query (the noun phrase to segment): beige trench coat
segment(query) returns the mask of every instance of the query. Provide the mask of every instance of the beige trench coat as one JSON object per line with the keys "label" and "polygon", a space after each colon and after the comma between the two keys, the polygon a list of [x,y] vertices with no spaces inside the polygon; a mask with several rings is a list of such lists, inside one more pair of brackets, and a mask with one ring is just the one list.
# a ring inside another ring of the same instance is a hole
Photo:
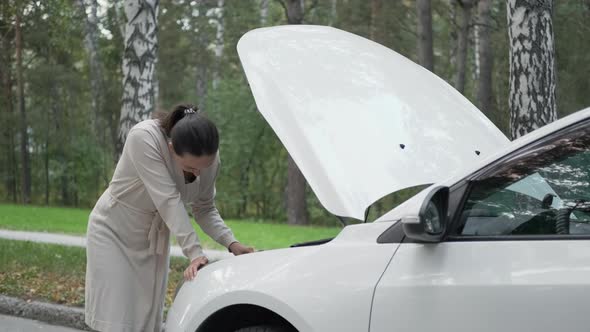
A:
{"label": "beige trench coat", "polygon": [[87,232],[87,255],[85,321],[91,328],[101,331],[160,331],[169,265],[169,234],[175,235],[185,255],[191,260],[203,255],[199,240],[191,225],[185,206],[190,206],[197,222],[206,233],[223,246],[227,247],[236,240],[230,229],[225,225],[214,204],[215,192],[215,180],[219,170],[219,156],[212,166],[202,171],[193,183],[185,184],[183,171],[175,162],[168,147],[167,139],[156,120],[146,120],[133,127],[130,131],[109,187],[103,194],[90,214]]}

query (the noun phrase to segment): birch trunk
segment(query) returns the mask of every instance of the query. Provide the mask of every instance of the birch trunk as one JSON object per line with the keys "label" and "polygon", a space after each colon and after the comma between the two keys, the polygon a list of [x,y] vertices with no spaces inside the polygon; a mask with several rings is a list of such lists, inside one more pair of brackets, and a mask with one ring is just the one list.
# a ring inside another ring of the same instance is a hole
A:
{"label": "birch trunk", "polygon": [[417,39],[418,63],[430,71],[434,71],[433,39],[432,21],[431,4],[431,0],[416,0],[416,7],[418,20],[417,29],[418,38]]}
{"label": "birch trunk", "polygon": [[552,18],[553,5],[551,0],[508,0],[507,7],[508,30],[510,43],[510,93],[509,100],[511,137],[515,139],[557,119],[555,89],[556,91],[555,57]]}
{"label": "birch trunk", "polygon": [[[473,31],[473,38],[474,56],[472,76],[473,81],[478,81],[480,73],[480,45],[481,41],[480,40],[480,24],[475,24]],[[479,12],[474,19],[478,23],[479,17],[478,18]]]}
{"label": "birch trunk", "polygon": [[338,0],[331,0],[331,6],[330,15],[329,26],[334,26],[338,18],[337,12],[337,8]]}
{"label": "birch trunk", "polygon": [[207,58],[207,51],[208,39],[206,35],[203,31],[205,29],[200,29],[197,38],[197,44],[199,45],[199,49],[201,53],[198,60],[196,71],[196,92],[198,100],[197,106],[201,110],[205,110],[205,108],[208,90],[208,73],[206,60]]}
{"label": "birch trunk", "polygon": [[218,88],[220,77],[220,71],[221,65],[224,49],[224,34],[225,30],[224,21],[224,0],[217,0],[216,25],[216,41],[214,50],[215,58],[215,64],[214,71],[212,77],[212,85],[214,90]]}
{"label": "birch trunk", "polygon": [[196,28],[195,44],[197,45],[196,66],[196,85],[197,105],[200,110],[206,111],[206,107],[208,96],[208,86],[210,78],[215,70],[214,68],[209,69],[210,65],[209,46],[211,41],[208,37],[210,32],[209,30],[211,26],[209,20],[212,15],[211,9],[212,1],[205,1],[197,3],[199,15],[194,17],[193,23],[197,29]]}
{"label": "birch trunk", "polygon": [[155,107],[155,86],[154,77],[157,58],[158,40],[157,35],[157,21],[159,6],[159,0],[126,0],[124,4],[127,21],[125,31],[125,44],[122,69],[124,75],[123,86],[122,108],[119,123],[119,135],[116,149],[119,156],[129,131],[135,124],[149,118]]}
{"label": "birch trunk", "polygon": [[271,0],[261,0],[260,3],[260,25],[262,26],[266,26],[268,17],[268,11],[269,1]]}

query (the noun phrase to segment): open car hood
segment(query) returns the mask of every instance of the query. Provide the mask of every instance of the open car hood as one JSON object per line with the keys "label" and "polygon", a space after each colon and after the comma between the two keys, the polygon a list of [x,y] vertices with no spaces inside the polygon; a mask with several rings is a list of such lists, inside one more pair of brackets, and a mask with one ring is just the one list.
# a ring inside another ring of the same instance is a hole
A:
{"label": "open car hood", "polygon": [[323,206],[333,214],[362,220],[367,207],[385,195],[405,188],[439,181],[491,154],[510,142],[494,124],[463,96],[447,83],[427,70],[388,48],[364,38],[335,28],[320,26],[292,25],[258,29],[245,33],[236,47],[258,108],[295,161]]}

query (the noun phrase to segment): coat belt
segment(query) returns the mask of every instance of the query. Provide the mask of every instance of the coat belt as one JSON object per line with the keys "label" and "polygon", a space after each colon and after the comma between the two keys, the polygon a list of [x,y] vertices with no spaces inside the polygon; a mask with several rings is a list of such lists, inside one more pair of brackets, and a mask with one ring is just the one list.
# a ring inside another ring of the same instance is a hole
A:
{"label": "coat belt", "polygon": [[156,212],[151,222],[150,229],[148,235],[149,245],[149,249],[151,254],[159,255],[163,255],[167,246],[170,235],[169,230],[167,226],[164,222],[159,213]]}
{"label": "coat belt", "polygon": [[[155,255],[163,255],[166,250],[168,245],[168,241],[170,237],[170,233],[168,228],[158,212],[150,212],[144,211],[132,206],[116,197],[107,189],[108,192],[113,201],[122,205],[128,208],[136,211],[143,214],[152,215],[150,227],[147,240],[149,241],[149,250],[150,254]],[[112,202],[111,207],[115,204]]]}

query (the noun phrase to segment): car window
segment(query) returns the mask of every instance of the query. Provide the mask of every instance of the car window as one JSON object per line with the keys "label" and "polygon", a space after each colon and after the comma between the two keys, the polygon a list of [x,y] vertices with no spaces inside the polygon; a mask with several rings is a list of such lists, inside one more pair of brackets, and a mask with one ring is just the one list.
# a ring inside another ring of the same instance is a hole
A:
{"label": "car window", "polygon": [[516,235],[547,235],[590,234],[590,140],[587,130],[580,130],[535,148],[503,164],[491,174],[487,174],[481,178],[471,182],[469,193],[459,217],[459,226],[457,233],[462,235],[481,236]]}

